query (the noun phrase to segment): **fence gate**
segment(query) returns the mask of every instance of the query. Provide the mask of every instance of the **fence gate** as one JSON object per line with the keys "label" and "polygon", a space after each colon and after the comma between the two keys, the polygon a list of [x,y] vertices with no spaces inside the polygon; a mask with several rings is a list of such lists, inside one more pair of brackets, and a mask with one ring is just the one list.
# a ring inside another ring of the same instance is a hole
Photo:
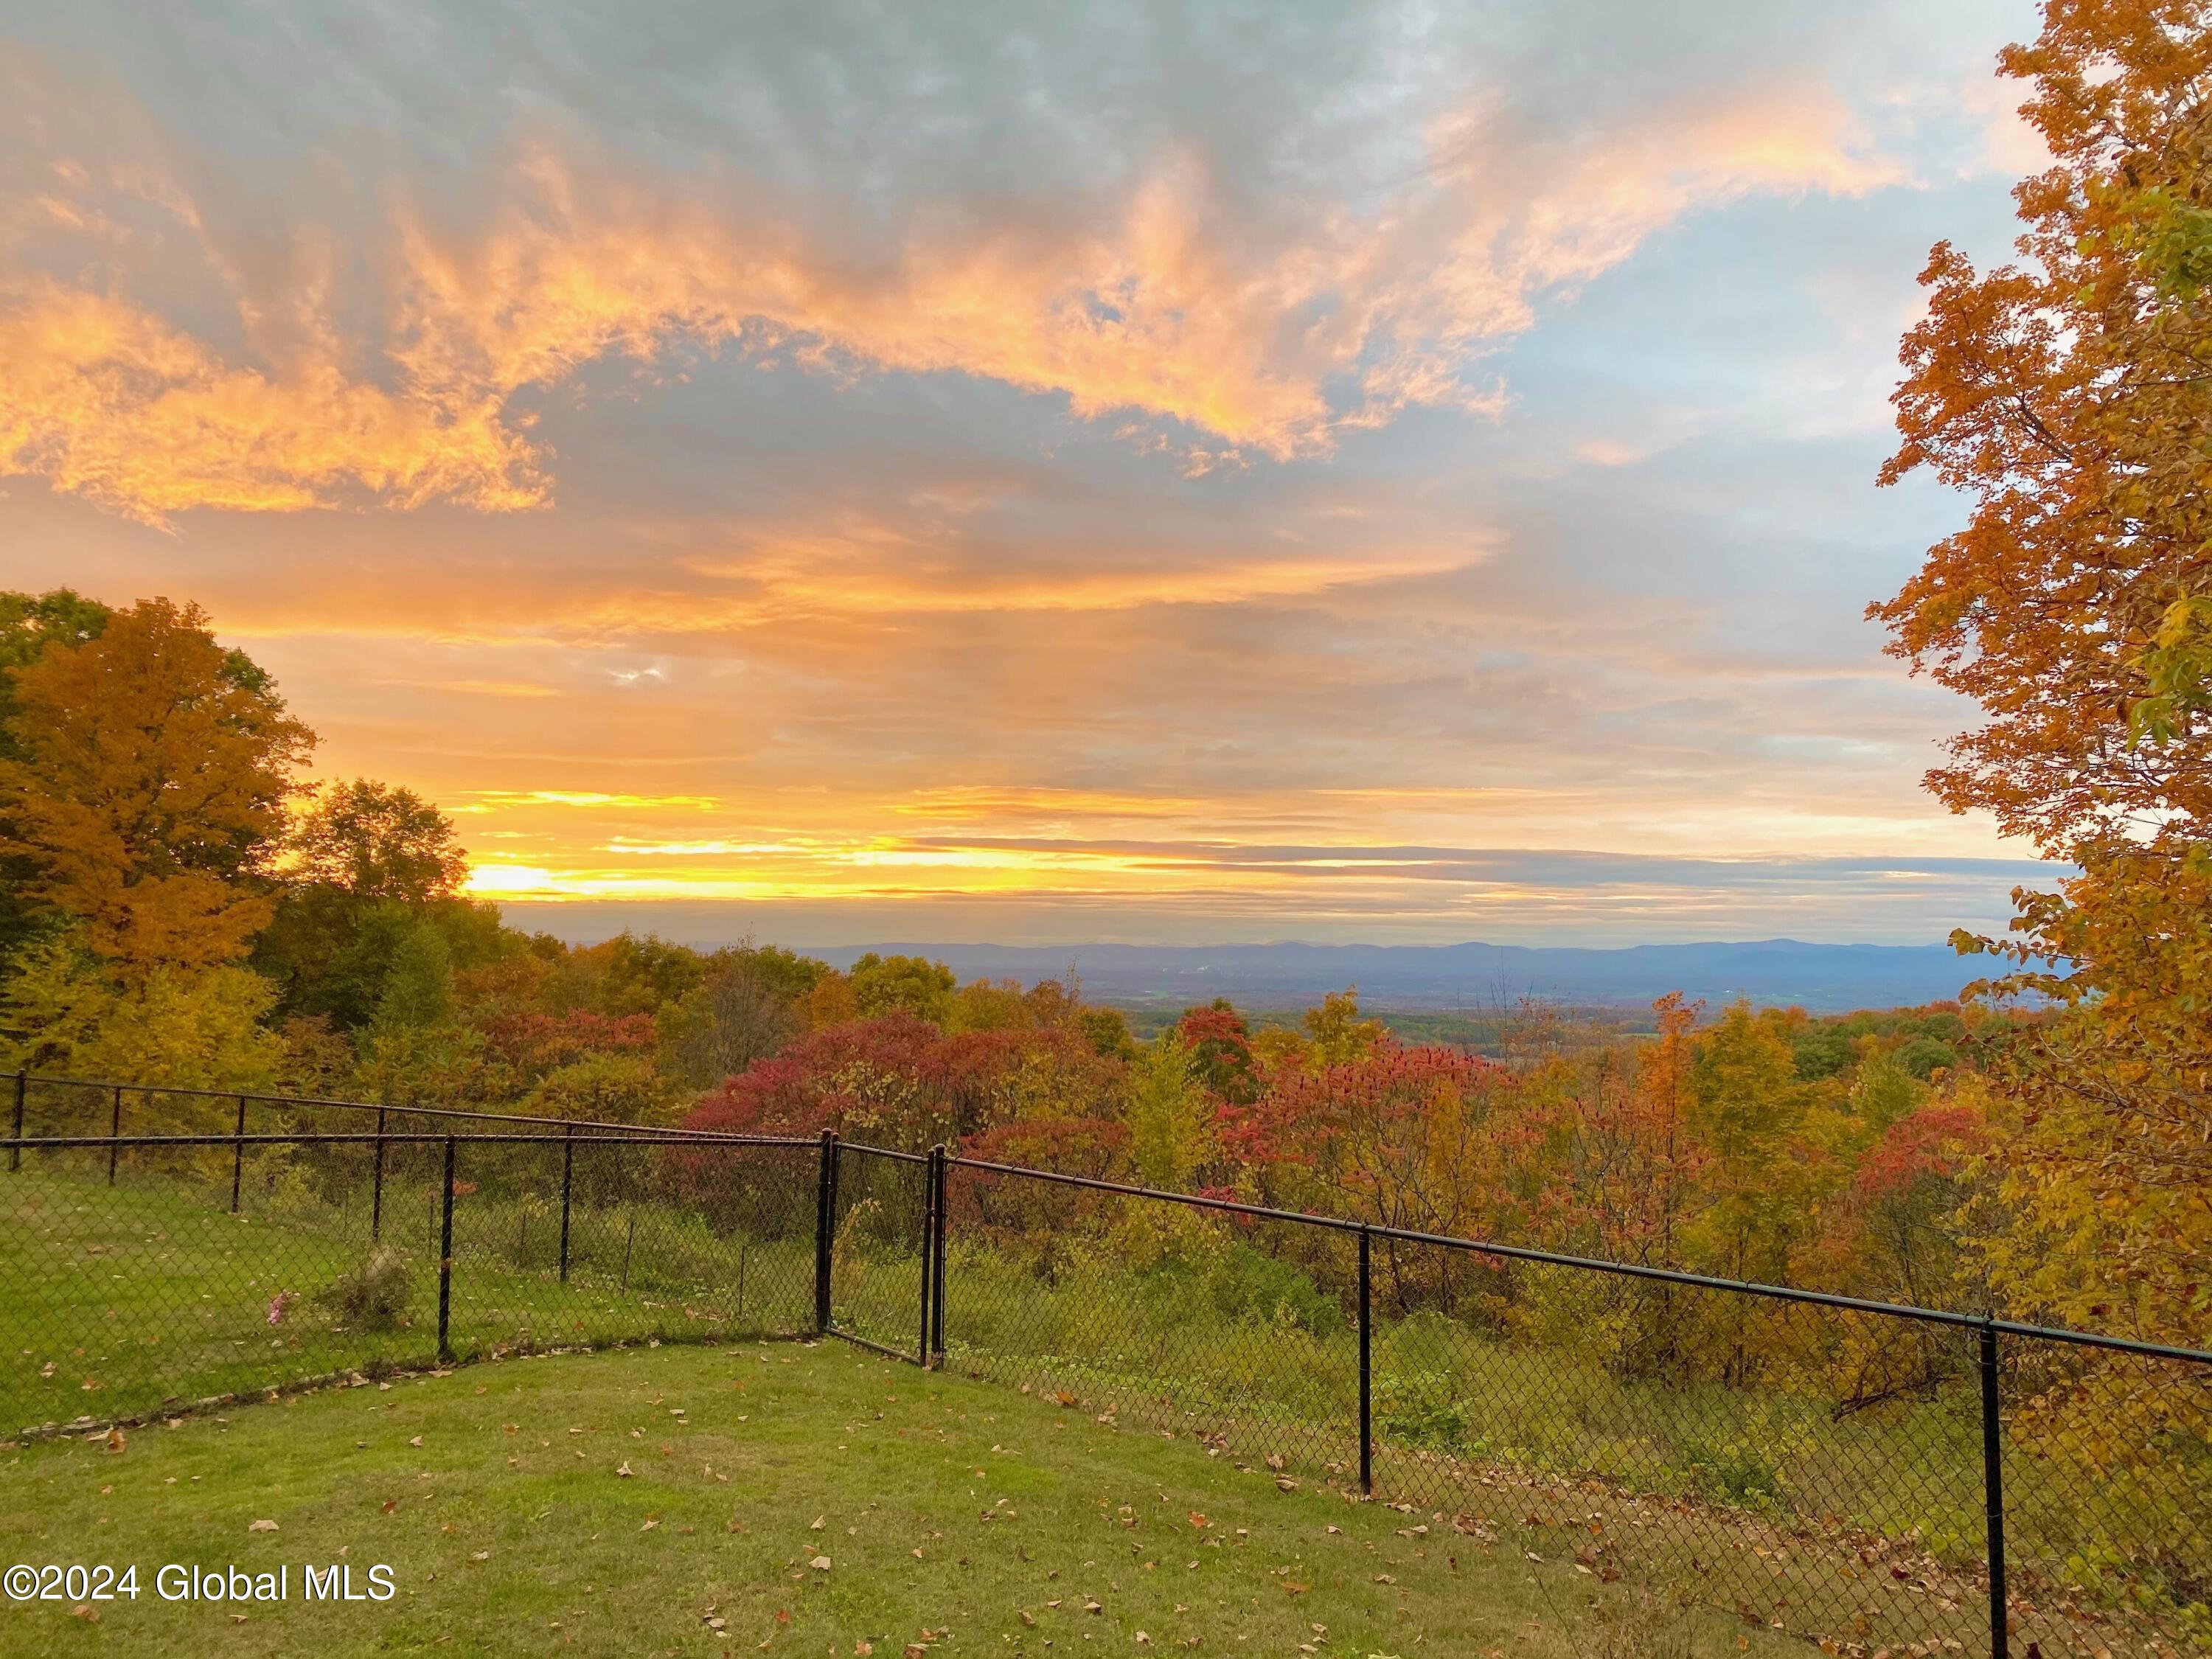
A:
{"label": "fence gate", "polygon": [[823,1279],[820,1323],[825,1331],[889,1354],[928,1364],[932,1359],[936,1220],[935,1189],[939,1156],[859,1146],[824,1135],[819,1200],[824,1224],[817,1246]]}

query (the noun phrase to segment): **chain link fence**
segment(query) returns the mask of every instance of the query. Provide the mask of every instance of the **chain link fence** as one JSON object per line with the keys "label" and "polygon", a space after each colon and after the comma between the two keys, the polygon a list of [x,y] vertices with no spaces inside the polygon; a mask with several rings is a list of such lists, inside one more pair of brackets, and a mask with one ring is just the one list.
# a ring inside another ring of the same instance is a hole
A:
{"label": "chain link fence", "polygon": [[2180,1349],[1406,1232],[962,1158],[851,1145],[526,1121],[247,1097],[207,1096],[24,1080],[0,1194],[0,1431],[62,1431],[305,1383],[491,1355],[634,1342],[831,1334],[904,1358],[951,1367],[1109,1422],[1187,1438],[1258,1479],[1374,1498],[1451,1548],[1503,1552],[1865,1659],[1959,1653],[2092,1659],[2212,1653],[2212,1357]]}
{"label": "chain link fence", "polygon": [[258,1396],[274,1390],[505,1354],[627,1343],[787,1336],[815,1331],[816,1146],[811,1142],[708,1136],[593,1124],[502,1123],[480,1115],[15,1078],[10,1136],[0,1188],[0,1435],[52,1433]]}

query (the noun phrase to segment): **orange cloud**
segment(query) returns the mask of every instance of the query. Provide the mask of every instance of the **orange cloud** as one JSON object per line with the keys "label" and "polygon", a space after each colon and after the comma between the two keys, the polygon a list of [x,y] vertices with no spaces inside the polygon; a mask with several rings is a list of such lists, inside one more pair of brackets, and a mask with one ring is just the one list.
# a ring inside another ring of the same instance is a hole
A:
{"label": "orange cloud", "polygon": [[[1018,207],[926,216],[899,247],[842,252],[773,203],[724,178],[710,206],[675,180],[526,146],[494,184],[498,205],[482,223],[452,230],[401,210],[374,340],[338,323],[325,227],[296,225],[301,262],[275,296],[256,293],[216,247],[189,198],[161,201],[234,289],[244,337],[283,360],[274,369],[233,362],[139,302],[42,278],[0,289],[0,471],[27,474],[149,522],[193,507],[282,512],[368,497],[404,508],[441,499],[498,512],[539,505],[550,491],[549,466],[514,400],[611,356],[649,361],[672,339],[781,357],[811,371],[956,372],[1065,399],[1080,419],[1131,412],[1184,434],[1142,430],[1195,473],[1230,462],[1326,452],[1342,428],[1382,424],[1415,404],[1498,412],[1504,394],[1468,377],[1487,345],[1528,326],[1540,295],[1611,269],[1656,227],[1699,205],[1756,191],[1864,192],[1902,176],[1854,144],[1848,112],[1832,99],[1763,93],[1726,104],[1662,113],[1547,149],[1474,108],[1430,133],[1431,162],[1370,204],[1319,204],[1289,233],[1241,223],[1202,156],[1164,155],[1119,202],[1070,226],[1030,222]],[[100,222],[94,175],[59,168],[40,188],[39,221],[58,236]]]}
{"label": "orange cloud", "polygon": [[649,795],[592,791],[541,789],[514,791],[480,789],[465,792],[469,798],[465,803],[447,806],[447,811],[484,812],[505,809],[547,806],[589,809],[664,808],[710,810],[720,804],[716,797],[695,795]]}
{"label": "orange cloud", "polygon": [[453,413],[345,376],[330,363],[307,363],[281,378],[226,364],[210,349],[132,302],[40,280],[0,289],[0,472],[42,475],[55,488],[150,523],[190,507],[284,512],[333,503],[349,491],[366,491],[405,507],[442,497],[496,510],[527,506],[541,499],[544,485],[521,440],[487,409]]}

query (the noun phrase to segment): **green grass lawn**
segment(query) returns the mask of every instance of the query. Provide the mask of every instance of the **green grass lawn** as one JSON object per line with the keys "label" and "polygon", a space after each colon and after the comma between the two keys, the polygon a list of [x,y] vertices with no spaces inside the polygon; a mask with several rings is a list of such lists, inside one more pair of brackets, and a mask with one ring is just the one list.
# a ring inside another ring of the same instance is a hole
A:
{"label": "green grass lawn", "polygon": [[[0,1607],[0,1653],[739,1655],[744,1654],[1204,1652],[1577,1656],[1803,1651],[1735,1620],[1657,1607],[1576,1567],[1572,1534],[1494,1515],[1495,1542],[1459,1534],[1443,1512],[1403,1512],[1212,1457],[1196,1441],[1099,1424],[1090,1415],[957,1376],[927,1373],[832,1342],[645,1349],[507,1361],[302,1396],[131,1431],[120,1453],[79,1439],[35,1443],[0,1455],[0,1553],[9,1562],[137,1564],[142,1594],[77,1616],[68,1601]],[[282,1604],[162,1603],[148,1586],[170,1562],[264,1572],[289,1565],[293,1600]],[[302,1601],[303,1563],[391,1566],[398,1595],[384,1605]]]}

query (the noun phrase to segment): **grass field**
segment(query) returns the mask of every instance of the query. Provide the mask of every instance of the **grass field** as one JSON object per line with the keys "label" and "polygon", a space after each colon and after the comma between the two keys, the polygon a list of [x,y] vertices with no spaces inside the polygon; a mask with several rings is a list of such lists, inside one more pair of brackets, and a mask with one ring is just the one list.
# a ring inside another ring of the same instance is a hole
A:
{"label": "grass field", "polygon": [[[1099,1425],[1091,1416],[963,1378],[927,1373],[832,1342],[652,1349],[524,1359],[320,1393],[131,1431],[120,1453],[76,1439],[40,1443],[0,1455],[0,1553],[9,1562],[137,1564],[142,1595],[75,1614],[68,1600],[0,1607],[0,1652],[196,1655],[877,1653],[1209,1652],[1571,1656],[1802,1650],[1729,1620],[1656,1607],[1577,1569],[1571,1549],[1509,1525],[1490,1543],[1454,1532],[1449,1516],[1353,1504],[1310,1482],[1286,1492],[1267,1470],[1241,1471],[1190,1440]],[[291,1601],[280,1604],[162,1603],[147,1586],[166,1563],[290,1572]],[[301,1601],[302,1564],[390,1565],[398,1595],[386,1605]]]}

